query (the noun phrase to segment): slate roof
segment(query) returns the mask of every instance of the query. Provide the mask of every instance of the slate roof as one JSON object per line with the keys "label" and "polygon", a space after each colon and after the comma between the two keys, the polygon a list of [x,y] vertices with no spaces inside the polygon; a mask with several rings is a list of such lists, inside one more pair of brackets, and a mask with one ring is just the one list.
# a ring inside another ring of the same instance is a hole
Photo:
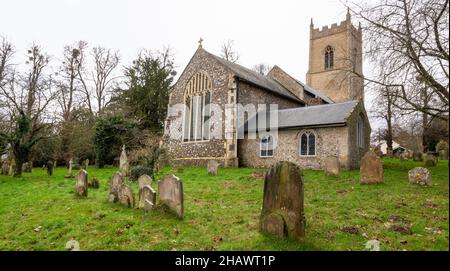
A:
{"label": "slate roof", "polygon": [[327,96],[314,89],[310,86],[306,84],[305,84],[300,81],[296,79],[294,79],[298,84],[302,85],[305,91],[309,92],[311,95],[316,96],[320,98],[326,102],[332,104],[330,103],[334,103],[334,101],[332,100]]}
{"label": "slate roof", "polygon": [[304,105],[304,101],[303,101],[276,81],[255,71],[249,69],[240,65],[226,60],[208,52],[210,55],[233,72],[238,78],[244,81],[254,84],[274,93],[303,103]]}
{"label": "slate roof", "polygon": [[278,129],[289,128],[323,126],[334,126],[345,125],[349,116],[350,116],[359,101],[355,100],[346,102],[302,107],[293,108],[278,110]]}

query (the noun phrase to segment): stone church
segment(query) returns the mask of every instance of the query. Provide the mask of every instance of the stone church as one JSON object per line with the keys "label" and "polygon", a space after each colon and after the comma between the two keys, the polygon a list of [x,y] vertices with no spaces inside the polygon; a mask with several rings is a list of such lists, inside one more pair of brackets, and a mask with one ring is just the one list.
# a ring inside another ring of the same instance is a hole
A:
{"label": "stone church", "polygon": [[[301,82],[275,65],[266,76],[240,65],[228,61],[206,51],[201,44],[172,88],[169,99],[169,113],[166,121],[163,141],[173,165],[196,166],[205,166],[208,160],[215,160],[227,167],[267,167],[281,160],[291,161],[305,168],[322,169],[325,159],[331,156],[338,157],[342,168],[358,168],[360,159],[369,148],[369,139],[371,130],[364,104],[364,90],[362,76],[362,34],[361,27],[356,28],[351,22],[350,13],[345,20],[338,24],[315,29],[311,20],[310,32],[309,68],[306,77],[306,83]],[[267,120],[265,127],[258,127],[263,119]],[[239,122],[239,116],[245,116],[244,122]],[[255,127],[250,123],[258,123]]]}

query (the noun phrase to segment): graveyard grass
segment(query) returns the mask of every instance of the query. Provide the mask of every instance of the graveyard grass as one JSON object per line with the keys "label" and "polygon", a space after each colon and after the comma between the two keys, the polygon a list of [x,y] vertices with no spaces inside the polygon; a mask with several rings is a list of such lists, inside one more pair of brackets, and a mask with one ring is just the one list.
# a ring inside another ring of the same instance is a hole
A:
{"label": "graveyard grass", "polygon": [[[385,183],[380,185],[359,185],[359,170],[341,172],[341,177],[326,177],[322,171],[305,171],[305,210],[307,222],[305,242],[301,243],[290,240],[276,240],[257,231],[262,202],[263,184],[262,176],[264,171],[244,168],[236,169],[219,169],[218,176],[208,176],[205,168],[185,168],[183,172],[176,173],[183,181],[185,195],[185,219],[180,220],[160,209],[147,214],[142,211],[107,202],[109,177],[117,170],[113,168],[100,169],[89,167],[89,178],[99,177],[100,189],[89,189],[87,198],[76,198],[74,191],[75,179],[64,179],[66,168],[57,168],[52,177],[48,177],[45,171],[35,168],[32,173],[24,173],[22,179],[0,175],[0,250],[65,250],[65,243],[73,238],[79,242],[80,250],[366,250],[365,243],[372,238],[381,241],[381,250],[449,250],[449,181],[447,161],[440,161],[438,167],[432,167],[433,187],[423,187],[408,184],[407,170],[423,164],[419,162],[386,159],[384,163],[385,173]],[[164,168],[159,175],[171,172],[172,168]],[[133,192],[137,193],[137,184],[132,183]]]}

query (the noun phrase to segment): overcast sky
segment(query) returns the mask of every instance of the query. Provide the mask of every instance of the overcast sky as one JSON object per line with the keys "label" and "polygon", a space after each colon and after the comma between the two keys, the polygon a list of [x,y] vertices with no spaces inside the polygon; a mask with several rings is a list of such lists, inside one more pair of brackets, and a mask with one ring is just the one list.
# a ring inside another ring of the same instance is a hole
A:
{"label": "overcast sky", "polygon": [[276,64],[295,77],[304,82],[308,64],[309,40],[309,24],[312,16],[316,28],[345,20],[346,8],[340,0],[318,0],[310,1],[288,0],[273,1],[263,0],[224,0],[220,1],[206,0],[155,0],[149,1],[137,0],[2,0],[0,22],[0,35],[4,36],[16,46],[17,57],[22,57],[27,47],[34,42],[42,46],[55,62],[60,58],[64,46],[79,40],[85,40],[91,45],[98,45],[119,50],[123,65],[128,65],[141,49],[157,50],[169,45],[173,50],[179,75],[195,51],[200,37],[204,39],[203,47],[211,53],[220,54],[221,42],[234,39],[236,49],[240,55],[239,64],[249,67],[262,62],[272,65]]}

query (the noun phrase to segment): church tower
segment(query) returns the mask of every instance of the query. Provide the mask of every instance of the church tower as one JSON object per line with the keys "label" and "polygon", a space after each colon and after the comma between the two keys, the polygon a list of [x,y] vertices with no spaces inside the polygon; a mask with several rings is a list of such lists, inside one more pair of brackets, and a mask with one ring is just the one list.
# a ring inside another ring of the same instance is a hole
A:
{"label": "church tower", "polygon": [[364,89],[362,75],[362,32],[360,24],[357,30],[351,23],[351,17],[348,10],[345,20],[338,25],[337,23],[332,24],[330,28],[327,26],[315,29],[311,18],[310,32],[309,67],[306,77],[307,84],[326,95],[336,102],[342,102],[352,100],[359,100],[364,99]]}

